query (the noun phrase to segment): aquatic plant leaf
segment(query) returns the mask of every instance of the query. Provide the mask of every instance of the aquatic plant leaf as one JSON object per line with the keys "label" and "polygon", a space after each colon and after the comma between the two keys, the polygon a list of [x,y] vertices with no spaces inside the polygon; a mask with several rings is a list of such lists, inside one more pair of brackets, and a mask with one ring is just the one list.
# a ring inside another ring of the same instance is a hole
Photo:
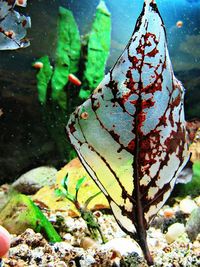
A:
{"label": "aquatic plant leaf", "polygon": [[82,80],[83,84],[80,91],[79,96],[83,99],[87,99],[94,89],[96,88],[103,78],[105,73],[105,67],[107,59],[109,55],[110,48],[111,30],[111,16],[106,6],[104,1],[100,1],[99,6],[98,4],[97,9],[91,32],[89,34],[86,47],[85,49],[87,54],[85,61],[85,68]]}
{"label": "aquatic plant leaf", "polygon": [[30,44],[29,40],[25,38],[26,34],[26,29],[31,27],[31,23],[30,18],[20,14],[17,12],[13,10],[16,1],[0,0],[0,50],[12,50],[20,48],[24,48],[30,45]]}
{"label": "aquatic plant leaf", "polygon": [[183,103],[184,90],[182,84],[175,78],[168,53],[164,25],[154,0],[146,0],[142,12],[137,21],[134,32],[124,51],[114,66],[87,101],[77,108],[71,116],[67,126],[67,131],[71,142],[76,150],[81,161],[91,176],[106,196],[115,217],[121,228],[137,240],[141,247],[149,264],[153,262],[146,243],[146,230],[153,218],[168,198],[174,186],[177,177],[188,159]]}
{"label": "aquatic plant leaf", "polygon": [[62,7],[59,8],[58,32],[58,40],[56,54],[56,63],[54,73],[52,79],[52,96],[53,100],[57,101],[61,108],[66,109],[67,101],[67,96],[64,87],[68,81],[68,77],[70,73],[74,74],[78,71],[80,56],[81,45],[80,41],[80,37],[77,25],[72,13],[72,12]]}
{"label": "aquatic plant leaf", "polygon": [[85,181],[86,180],[86,176],[85,176],[81,178],[77,181],[76,188],[77,193],[78,192],[81,186]]}
{"label": "aquatic plant leaf", "polygon": [[51,79],[53,72],[52,67],[50,63],[49,57],[48,56],[44,56],[37,60],[37,62],[41,62],[43,65],[43,66],[39,71],[36,76],[37,80],[38,97],[41,104],[45,104],[47,100],[47,93],[48,85]]}

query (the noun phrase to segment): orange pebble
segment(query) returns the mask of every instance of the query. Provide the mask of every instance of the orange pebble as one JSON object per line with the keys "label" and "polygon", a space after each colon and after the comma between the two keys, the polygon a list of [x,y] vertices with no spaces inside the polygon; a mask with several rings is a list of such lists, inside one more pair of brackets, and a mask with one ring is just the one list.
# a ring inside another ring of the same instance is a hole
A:
{"label": "orange pebble", "polygon": [[165,209],[164,212],[164,217],[167,218],[172,218],[174,216],[175,212],[174,213],[173,209]]}
{"label": "orange pebble", "polygon": [[71,74],[69,74],[68,78],[71,83],[77,86],[80,86],[82,83],[75,75]]}
{"label": "orange pebble", "polygon": [[4,227],[0,226],[0,258],[6,255],[10,247],[11,237],[9,233]]}

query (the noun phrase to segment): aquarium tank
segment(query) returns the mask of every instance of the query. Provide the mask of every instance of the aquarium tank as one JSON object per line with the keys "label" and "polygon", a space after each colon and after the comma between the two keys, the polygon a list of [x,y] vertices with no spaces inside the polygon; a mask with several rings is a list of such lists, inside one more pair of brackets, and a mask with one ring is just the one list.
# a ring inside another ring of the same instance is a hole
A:
{"label": "aquarium tank", "polygon": [[[0,254],[6,267],[13,261],[35,266],[46,266],[51,262],[55,266],[69,266],[114,266],[164,266],[165,261],[168,266],[199,266],[200,234],[200,61],[200,0],[126,0],[122,1],[100,0],[0,0],[0,216]],[[35,247],[41,247],[42,252],[50,254],[49,258],[36,255]],[[8,250],[14,234],[23,241],[13,243],[12,248]],[[31,251],[29,256],[22,256],[23,244]],[[69,256],[63,254],[60,243],[71,245],[65,248]],[[1,244],[1,235],[7,236],[11,240]],[[128,248],[122,251],[120,243]],[[7,251],[1,250],[1,246],[8,247]],[[88,253],[88,248],[98,251]],[[36,233],[41,233],[40,242]],[[81,252],[73,248],[80,247]],[[49,250],[45,252],[44,244]]]}

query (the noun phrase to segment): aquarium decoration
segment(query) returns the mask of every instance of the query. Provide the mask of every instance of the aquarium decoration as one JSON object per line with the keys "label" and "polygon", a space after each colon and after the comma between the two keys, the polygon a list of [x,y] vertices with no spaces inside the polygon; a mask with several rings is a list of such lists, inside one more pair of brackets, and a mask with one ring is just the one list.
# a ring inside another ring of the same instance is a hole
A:
{"label": "aquarium decoration", "polygon": [[30,17],[24,15],[18,14],[20,13],[14,10],[15,5],[22,6],[20,7],[25,7],[26,5],[26,1],[6,0],[0,0],[0,50],[13,50],[21,48],[24,48],[30,45],[30,44],[29,40],[25,37],[26,35],[26,29],[31,27],[31,22]]}
{"label": "aquarium decoration", "polygon": [[63,159],[70,159],[74,157],[71,147],[66,141],[64,129],[70,115],[77,105],[80,105],[83,100],[94,90],[99,82],[103,79],[105,69],[106,61],[108,57],[110,48],[111,28],[111,18],[104,1],[101,1],[97,8],[96,13],[91,32],[85,37],[80,37],[77,25],[72,12],[62,7],[59,8],[57,43],[55,62],[55,66],[51,66],[50,60],[47,55],[34,62],[33,66],[38,72],[36,77],[37,81],[38,97],[43,109],[44,119],[51,134],[57,145],[59,152]]}
{"label": "aquarium decoration", "polygon": [[67,126],[68,136],[80,159],[90,175],[108,199],[110,206],[119,225],[124,231],[137,240],[142,249],[149,266],[153,264],[153,260],[148,248],[146,238],[146,231],[154,217],[170,195],[178,175],[188,160],[189,156],[186,138],[186,133],[183,104],[184,89],[181,83],[175,78],[168,52],[164,24],[154,0],[145,0],[142,12],[138,19],[132,36],[124,51],[110,71],[87,101],[77,108],[71,116]]}

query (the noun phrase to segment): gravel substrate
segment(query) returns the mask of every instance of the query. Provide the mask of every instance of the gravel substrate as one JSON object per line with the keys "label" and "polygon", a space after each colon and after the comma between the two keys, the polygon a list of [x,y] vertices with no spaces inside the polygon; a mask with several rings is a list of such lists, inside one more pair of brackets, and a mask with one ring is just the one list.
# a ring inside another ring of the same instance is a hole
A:
{"label": "gravel substrate", "polygon": [[[130,267],[137,266],[148,266],[137,243],[132,240],[125,234],[121,230],[116,223],[112,215],[104,214],[99,211],[95,211],[94,214],[101,228],[102,233],[108,242],[105,244],[101,244],[101,238],[94,240],[91,238],[85,222],[82,218],[72,218],[63,213],[59,212],[55,214],[47,213],[46,214],[60,233],[63,238],[63,242],[50,244],[45,240],[41,234],[37,233],[28,228],[21,236],[13,236],[11,247],[8,258],[3,258],[3,267],[11,266],[15,267],[30,266],[32,267],[37,266],[45,267],[62,266],[92,267],[101,266],[109,267],[124,266]],[[200,197],[195,199],[185,198],[183,204],[182,200],[175,200],[173,206],[164,206],[154,220],[148,231],[148,242],[150,250],[155,262],[154,267],[179,267],[200,266],[200,251],[199,216],[193,215],[200,205]],[[190,233],[189,231],[193,231],[192,240],[189,239]],[[192,230],[187,230],[191,228],[191,223],[195,224]],[[188,229],[188,223],[190,219],[190,226]]]}

